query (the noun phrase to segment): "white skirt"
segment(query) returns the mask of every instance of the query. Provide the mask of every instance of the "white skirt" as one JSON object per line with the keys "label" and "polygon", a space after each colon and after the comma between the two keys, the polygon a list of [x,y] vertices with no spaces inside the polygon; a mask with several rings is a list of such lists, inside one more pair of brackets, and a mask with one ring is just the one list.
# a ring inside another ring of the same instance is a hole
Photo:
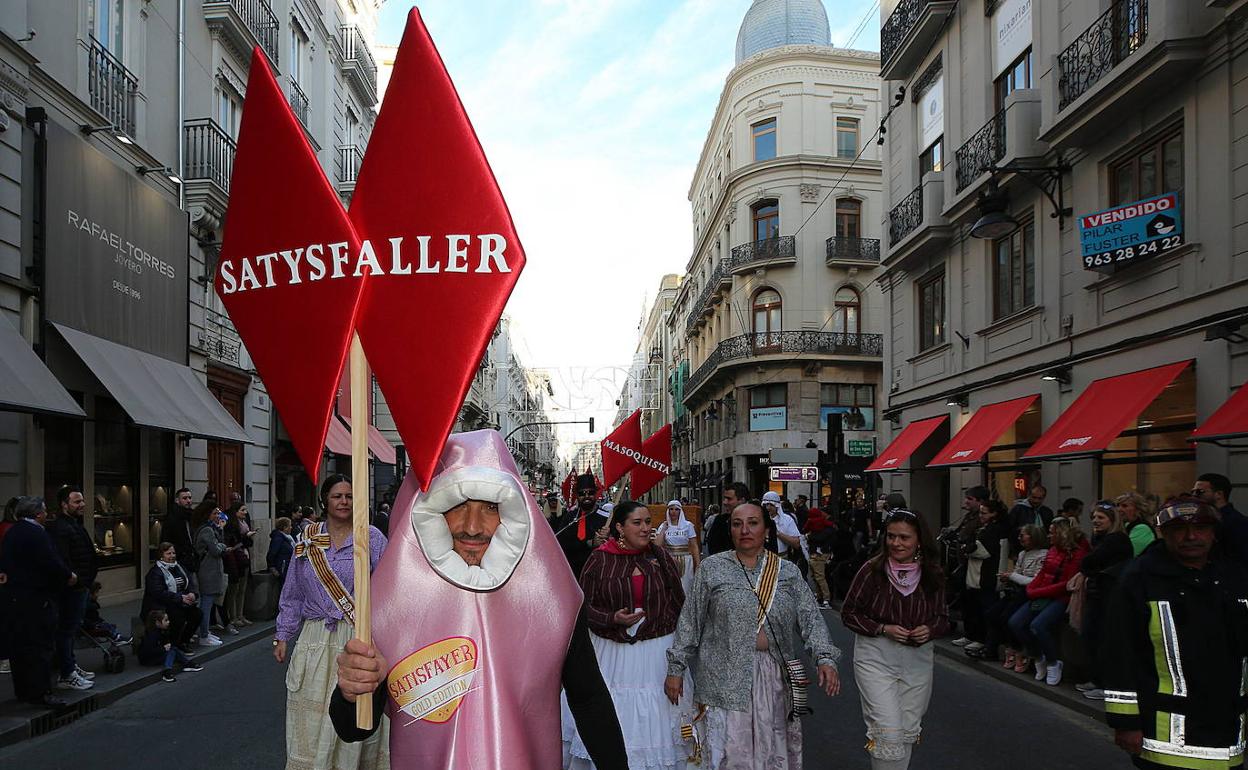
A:
{"label": "white skirt", "polygon": [[862,711],[867,730],[867,751],[876,759],[894,761],[906,759],[912,746],[920,740],[922,719],[928,707],[932,692],[934,660],[934,647],[931,643],[916,647],[900,644],[882,637],[871,637],[855,634],[853,660],[855,680],[860,695]]}
{"label": "white skirt", "polygon": [[[687,680],[680,706],[672,706],[664,692],[664,681],[667,671],[667,652],[673,640],[671,635],[630,644],[619,643],[590,634],[603,678],[611,695],[621,727],[628,756],[630,770],[650,770],[655,768],[685,770],[691,746],[680,738],[680,724],[692,721],[691,687]],[[594,766],[578,733],[565,696],[561,694],[561,715],[563,742],[564,770],[591,770]]]}

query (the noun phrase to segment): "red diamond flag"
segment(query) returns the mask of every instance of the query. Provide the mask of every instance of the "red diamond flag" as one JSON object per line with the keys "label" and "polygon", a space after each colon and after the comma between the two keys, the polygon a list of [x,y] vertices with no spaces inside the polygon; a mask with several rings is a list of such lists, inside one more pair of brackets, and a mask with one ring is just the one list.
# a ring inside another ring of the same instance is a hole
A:
{"label": "red diamond flag", "polygon": [[369,142],[350,208],[350,217],[372,259],[357,324],[362,344],[403,439],[413,472],[423,488],[428,486],[440,454],[498,320],[525,263],[525,255],[504,200],[460,99],[417,9],[411,9],[384,103]]}
{"label": "red diamond flag", "polygon": [[642,453],[641,422],[641,411],[636,410],[600,442],[603,474],[602,483],[609,487],[635,467]]}
{"label": "red diamond flag", "polygon": [[631,496],[637,500],[670,473],[672,446],[671,438],[672,426],[668,424],[647,438],[643,445],[642,457],[632,474]]}
{"label": "red diamond flag", "polygon": [[253,53],[246,100],[239,134],[221,254],[214,281],[216,290],[245,345],[311,479],[318,476],[328,423],[351,338],[361,287],[359,273],[346,268],[360,247],[348,218],[268,66],[265,54],[258,47]]}

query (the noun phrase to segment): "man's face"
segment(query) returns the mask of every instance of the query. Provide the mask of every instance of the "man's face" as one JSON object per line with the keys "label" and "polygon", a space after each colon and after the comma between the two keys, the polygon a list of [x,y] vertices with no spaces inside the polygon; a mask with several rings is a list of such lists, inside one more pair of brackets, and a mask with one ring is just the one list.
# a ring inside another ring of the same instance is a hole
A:
{"label": "man's face", "polygon": [[498,504],[491,502],[469,500],[449,510],[444,514],[447,527],[453,539],[453,549],[469,566],[479,566],[492,538],[500,523],[500,513]]}
{"label": "man's face", "polygon": [[77,518],[82,516],[85,505],[85,500],[83,494],[75,491],[70,493],[66,502],[62,504],[62,512],[67,513]]}
{"label": "man's face", "polygon": [[578,506],[583,510],[592,510],[596,505],[597,496],[595,490],[586,488],[578,491],[577,496]]}
{"label": "man's face", "polygon": [[191,492],[185,491],[177,495],[175,499],[176,504],[183,508],[191,508],[193,504],[193,500]]}
{"label": "man's face", "polygon": [[1033,487],[1029,494],[1028,499],[1033,508],[1038,508],[1043,504],[1047,494],[1047,490],[1042,486],[1036,485],[1038,486]]}
{"label": "man's face", "polygon": [[1194,566],[1203,565],[1207,560],[1215,539],[1215,524],[1203,522],[1174,521],[1160,528],[1161,534],[1166,544],[1167,550],[1181,563]]}
{"label": "man's face", "polygon": [[291,516],[292,522],[297,522],[303,519],[302,511],[298,509],[293,511]]}
{"label": "man's face", "polygon": [[1197,481],[1194,486],[1192,492],[1204,502],[1215,507],[1222,507],[1217,494],[1209,481]]}
{"label": "man's face", "polygon": [[722,497],[722,508],[725,513],[730,513],[739,505],[744,501],[738,498],[734,489],[729,488],[724,490]]}
{"label": "man's face", "polygon": [[978,514],[982,501],[976,497],[970,496],[964,496],[963,510]]}

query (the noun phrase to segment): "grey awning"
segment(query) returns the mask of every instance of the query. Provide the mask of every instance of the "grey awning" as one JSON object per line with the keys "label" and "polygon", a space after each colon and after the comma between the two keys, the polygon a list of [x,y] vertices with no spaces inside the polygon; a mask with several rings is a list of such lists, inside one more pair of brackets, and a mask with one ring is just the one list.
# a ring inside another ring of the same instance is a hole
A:
{"label": "grey awning", "polygon": [[7,320],[0,319],[0,410],[39,413],[85,418],[85,413],[35,353],[29,344]]}
{"label": "grey awning", "polygon": [[206,386],[189,367],[57,324],[52,324],[88,368],[137,425],[205,438],[235,442],[252,443],[246,432],[208,390]]}

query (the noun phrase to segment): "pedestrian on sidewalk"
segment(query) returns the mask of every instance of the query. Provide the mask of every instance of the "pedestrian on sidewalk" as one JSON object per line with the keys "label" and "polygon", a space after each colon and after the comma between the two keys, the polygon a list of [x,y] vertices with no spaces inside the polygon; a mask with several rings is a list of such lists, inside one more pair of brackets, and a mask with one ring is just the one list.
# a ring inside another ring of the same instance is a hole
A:
{"label": "pedestrian on sidewalk", "polygon": [[834,597],[827,578],[827,570],[830,556],[836,535],[836,527],[827,517],[820,507],[808,508],[804,530],[810,551],[809,565],[815,588],[817,602],[821,608],[828,608]]}
{"label": "pedestrian on sidewalk", "polygon": [[145,617],[145,627],[143,637],[140,641],[137,654],[140,664],[148,666],[163,665],[162,682],[171,683],[176,681],[174,666],[179,666],[183,671],[194,672],[202,671],[203,667],[195,662],[176,645],[169,615],[164,609],[152,609]]}
{"label": "pedestrian on sidewalk", "polygon": [[770,522],[760,505],[735,503],[727,516],[734,549],[710,556],[702,562],[682,610],[669,656],[665,689],[673,705],[684,695],[685,673],[693,669],[693,702],[706,705],[706,744],[712,770],[799,770],[802,765],[802,736],[800,716],[807,712],[805,685],[794,682],[793,676],[802,665],[792,633],[796,628],[818,669],[818,686],[831,696],[840,693],[840,682],[836,667],[840,657],[813,595],[795,565],[765,548]]}
{"label": "pedestrian on sidewalk", "polygon": [[931,698],[934,663],[933,640],[947,634],[950,627],[944,592],[945,579],[930,532],[920,514],[897,508],[884,519],[884,549],[860,568],[850,588],[841,611],[844,624],[854,633],[854,673],[861,700],[872,770],[904,770],[909,767],[914,747],[921,737],[922,720]]}
{"label": "pedestrian on sidewalk", "polygon": [[191,589],[191,578],[177,559],[175,546],[168,542],[163,542],[157,546],[158,559],[147,573],[144,583],[145,588],[139,616],[147,618],[153,609],[162,609],[168,614],[170,621],[170,633],[174,645],[187,655],[194,655],[189,643],[199,627],[201,614],[197,604],[198,597]]}
{"label": "pedestrian on sidewalk", "polygon": [[83,526],[82,519],[85,508],[85,499],[79,487],[66,485],[60,488],[57,495],[59,514],[49,525],[48,531],[66,563],[78,576],[78,583],[64,589],[59,598],[56,652],[59,671],[57,685],[58,689],[87,690],[94,686],[95,674],[78,665],[74,651],[75,640],[82,624],[88,598],[88,592],[98,573],[94,541]]}
{"label": "pedestrian on sidewalk", "polygon": [[[170,509],[160,533],[162,540],[173,544],[180,564],[187,575],[193,576],[198,572],[193,543],[196,524],[194,520],[196,509],[193,502],[193,497],[189,488],[181,487],[174,492],[174,504]],[[211,510],[210,507],[203,510]]]}
{"label": "pedestrian on sidewalk", "polygon": [[226,549],[223,532],[225,521],[225,514],[214,506],[207,519],[196,531],[194,545],[199,566],[198,576],[200,618],[199,627],[199,642],[201,646],[219,646],[223,643],[220,638],[211,633],[210,622],[213,608],[226,589],[226,578],[223,560]]}
{"label": "pedestrian on sidewalk", "polygon": [[[286,726],[287,770],[375,770],[388,768],[388,721],[382,718],[383,729],[361,743],[347,743],[338,738],[327,712],[339,676],[336,658],[353,636],[354,607],[350,600],[354,589],[352,484],[344,474],[330,474],[320,487],[321,506],[326,512],[326,521],[309,523],[298,546],[281,593],[272,653],[279,664],[287,661],[290,641],[297,639],[286,675]],[[387,540],[374,526],[369,528],[370,569],[375,569]]]}
{"label": "pedestrian on sidewalk", "polygon": [[1011,526],[1006,520],[1006,507],[998,500],[990,500],[981,504],[979,526],[972,541],[967,547],[966,589],[963,604],[965,635],[971,641],[962,648],[968,656],[996,660],[998,651],[995,646],[989,649],[987,612],[997,602],[1002,549],[1008,554]]}
{"label": "pedestrian on sidewalk", "polygon": [[7,577],[0,599],[4,604],[5,627],[0,628],[0,634],[6,634],[15,694],[19,700],[48,707],[64,707],[65,701],[50,694],[57,625],[57,607],[62,589],[77,584],[77,576],[66,564],[44,528],[47,514],[44,499],[40,497],[21,497],[15,505],[16,522],[0,544],[0,573]]}
{"label": "pedestrian on sidewalk", "polygon": [[[685,597],[678,565],[661,544],[651,544],[650,511],[641,503],[625,500],[613,507],[609,539],[589,556],[580,577],[592,643],[600,670],[618,714],[630,763],[638,767],[685,770],[687,752],[680,735],[680,725],[693,719],[691,702],[668,703],[662,683],[667,669],[667,655]],[[594,763],[576,728],[573,714],[563,698],[561,716],[564,744],[564,770],[592,770]]]}
{"label": "pedestrian on sidewalk", "polygon": [[[0,674],[11,674],[11,668],[7,628],[9,621],[4,614],[6,604],[2,595],[4,583],[4,579],[0,577]],[[19,497],[12,497],[5,503],[0,523],[0,548],[2,548],[4,538],[7,533],[18,521],[15,512]]]}
{"label": "pedestrian on sidewalk", "polygon": [[1040,572],[1048,552],[1047,534],[1039,526],[1032,524],[1023,526],[1018,535],[1020,549],[1013,566],[998,575],[1004,585],[1002,596],[987,613],[990,646],[1005,643],[1003,666],[1021,674],[1029,669],[1031,662],[1027,655],[1023,641],[1015,636],[1009,627],[1009,621],[1018,610],[1029,601],[1026,596],[1026,588]]}
{"label": "pedestrian on sidewalk", "polygon": [[1010,618],[1009,625],[1012,633],[1023,642],[1027,652],[1035,661],[1035,679],[1056,687],[1061,681],[1064,665],[1061,659],[1056,631],[1065,616],[1070,597],[1068,582],[1078,571],[1083,559],[1088,552],[1088,543],[1080,531],[1073,528],[1069,519],[1059,517],[1053,520],[1049,528],[1050,548],[1040,572],[1026,587],[1027,602]]}
{"label": "pedestrian on sidewalk", "polygon": [[1219,511],[1221,519],[1217,541],[1220,549],[1225,557],[1233,560],[1242,566],[1248,567],[1248,519],[1231,504],[1230,500],[1232,485],[1229,478],[1221,474],[1213,473],[1200,474],[1195,483],[1192,494]]}
{"label": "pedestrian on sidewalk", "polygon": [[1047,497],[1047,490],[1041,483],[1033,485],[1026,496],[1018,499],[1014,505],[1009,511],[1009,517],[1015,533],[1027,524],[1034,524],[1047,529],[1054,518],[1054,512],[1043,503]]}
{"label": "pedestrian on sidewalk", "polygon": [[1104,667],[1103,655],[1116,653],[1104,650],[1101,643],[1109,598],[1123,569],[1132,558],[1132,544],[1123,527],[1122,520],[1114,504],[1105,499],[1094,504],[1091,520],[1093,532],[1090,551],[1081,564],[1080,573],[1084,576],[1086,597],[1083,613],[1081,634],[1085,644],[1091,676],[1088,681],[1076,685],[1076,689],[1092,700],[1104,700],[1100,673]]}
{"label": "pedestrian on sidewalk", "polygon": [[1134,556],[1138,556],[1158,538],[1152,524],[1153,505],[1150,500],[1138,491],[1131,491],[1120,495],[1114,501],[1122,519],[1124,527],[1132,543]]}
{"label": "pedestrian on sidewalk", "polygon": [[1104,681],[1107,723],[1115,730],[1115,741],[1139,768],[1237,768],[1243,762],[1245,706],[1243,691],[1243,662],[1248,653],[1248,574],[1241,566],[1214,551],[1220,516],[1216,509],[1197,498],[1184,496],[1167,501],[1156,516],[1163,541],[1150,547],[1126,569],[1111,599],[1105,630],[1105,646],[1115,654],[1105,656]]}
{"label": "pedestrian on sidewalk", "polygon": [[224,528],[224,542],[227,548],[223,558],[228,581],[225,598],[225,608],[229,625],[237,629],[253,624],[244,615],[248,584],[251,567],[250,549],[254,546],[254,532],[247,507],[240,503],[235,503],[226,511],[226,524]]}
{"label": "pedestrian on sidewalk", "polygon": [[280,581],[284,581],[288,571],[289,565],[294,553],[295,541],[291,533],[292,529],[292,522],[290,518],[280,516],[275,523],[275,527],[270,534],[270,542],[266,558],[266,563],[271,573],[278,577]]}

